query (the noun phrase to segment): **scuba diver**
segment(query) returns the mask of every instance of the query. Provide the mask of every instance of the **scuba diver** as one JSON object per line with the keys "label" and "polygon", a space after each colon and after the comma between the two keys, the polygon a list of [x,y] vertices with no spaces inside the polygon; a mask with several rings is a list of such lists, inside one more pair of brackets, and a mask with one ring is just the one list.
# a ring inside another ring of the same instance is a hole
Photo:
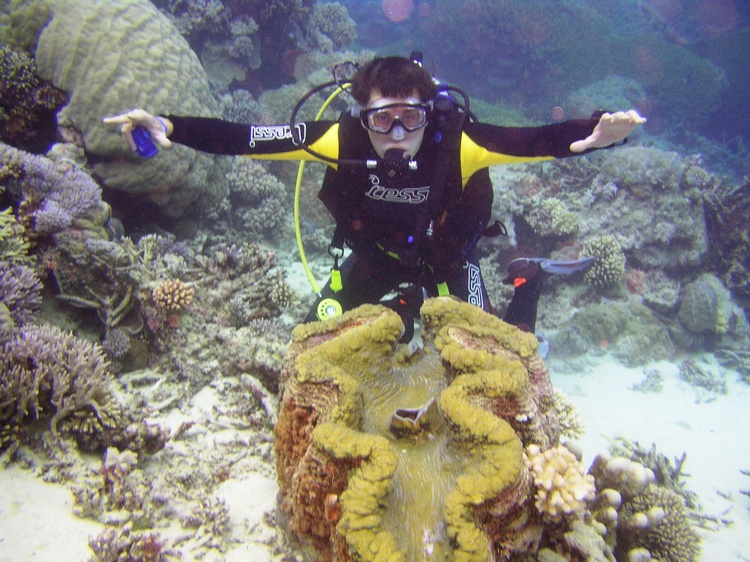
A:
{"label": "scuba diver", "polygon": [[[479,123],[471,116],[468,96],[458,88],[440,85],[423,67],[416,52],[410,57],[379,57],[359,68],[345,84],[334,69],[334,81],[308,93],[296,107],[289,124],[276,126],[237,124],[216,119],[167,115],[155,116],[141,109],[103,119],[106,124],[119,124],[132,149],[141,152],[144,139],[166,149],[174,142],[214,154],[243,155],[259,159],[319,161],[329,165],[319,195],[337,223],[329,250],[335,261],[331,277],[305,320],[322,320],[365,303],[383,303],[400,313],[405,325],[404,342],[410,342],[423,298],[449,294],[492,312],[482,277],[476,243],[483,236],[500,234],[505,228],[497,222],[490,226],[493,192],[488,166],[563,158],[621,144],[643,118],[635,111],[594,114],[591,119],[572,120],[539,127],[517,128]],[[533,333],[543,281],[556,273],[570,273],[586,267],[593,258],[562,262],[537,258],[520,258],[510,263],[505,281],[516,287],[504,320]],[[332,85],[347,89],[358,105],[337,120],[296,121],[296,115],[302,104],[323,87]],[[345,245],[352,250],[339,266]]]}

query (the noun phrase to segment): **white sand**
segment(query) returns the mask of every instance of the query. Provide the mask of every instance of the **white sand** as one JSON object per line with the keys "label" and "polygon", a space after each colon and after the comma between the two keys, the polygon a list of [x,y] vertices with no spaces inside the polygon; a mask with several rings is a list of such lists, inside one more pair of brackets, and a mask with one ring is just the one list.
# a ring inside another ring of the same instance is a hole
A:
{"label": "white sand", "polygon": [[549,361],[553,385],[566,393],[576,406],[586,425],[586,434],[580,441],[584,451],[584,463],[589,466],[598,452],[607,450],[609,443],[606,439],[620,435],[648,449],[655,443],[658,451],[671,460],[685,452],[687,456],[683,471],[691,476],[686,478],[687,489],[698,494],[701,507],[706,514],[725,517],[735,522],[731,527],[724,527],[715,532],[701,530],[703,554],[701,559],[708,562],[750,561],[750,498],[739,490],[750,490],[750,478],[740,473],[741,469],[750,470],[750,386],[736,381],[736,374],[727,372],[728,392],[726,396],[697,391],[679,378],[677,365],[665,361],[648,367],[658,369],[664,376],[664,390],[659,393],[645,393],[629,389],[644,379],[643,369],[628,369],[605,358],[589,371],[578,375],[556,374],[554,361]]}
{"label": "white sand", "polygon": [[[627,369],[605,358],[587,372],[580,374],[562,374],[556,371],[554,361],[550,361],[553,384],[568,394],[577,407],[587,426],[587,434],[580,440],[585,454],[584,462],[589,465],[597,453],[608,449],[607,437],[619,435],[638,442],[647,449],[655,442],[658,451],[671,459],[686,453],[687,488],[697,493],[704,513],[732,520],[734,525],[713,531],[699,531],[704,538],[702,561],[711,562],[750,561],[750,498],[739,491],[750,489],[750,477],[741,474],[739,469],[750,469],[750,441],[747,436],[750,425],[750,386],[736,382],[733,375],[728,375],[729,391],[727,395],[702,394],[678,379],[677,365],[665,362],[654,365],[666,377],[662,393],[644,393],[630,390],[630,386],[644,379],[643,369]],[[76,518],[72,513],[73,496],[62,486],[44,483],[27,470],[12,465],[0,471],[0,561],[81,562],[89,558],[88,537],[100,534],[101,524]],[[281,559],[270,546],[275,542],[263,520],[275,507],[276,483],[266,476],[249,472],[221,484],[216,494],[228,503],[234,543],[222,559],[231,562],[249,560],[263,562]],[[194,408],[207,407],[196,400]]]}

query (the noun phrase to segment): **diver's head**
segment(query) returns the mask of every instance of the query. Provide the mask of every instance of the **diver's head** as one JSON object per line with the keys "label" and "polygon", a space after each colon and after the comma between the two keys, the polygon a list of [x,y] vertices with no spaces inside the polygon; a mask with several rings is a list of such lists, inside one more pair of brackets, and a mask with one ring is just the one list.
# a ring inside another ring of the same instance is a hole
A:
{"label": "diver's head", "polygon": [[437,92],[437,87],[429,73],[409,58],[401,57],[385,57],[374,59],[361,68],[352,79],[351,93],[357,102],[364,108],[361,114],[363,126],[367,129],[370,140],[377,154],[383,158],[387,150],[397,149],[402,151],[406,157],[414,157],[421,145],[432,101]]}
{"label": "diver's head", "polygon": [[355,75],[352,80],[351,94],[363,108],[370,102],[374,91],[379,92],[382,97],[401,98],[416,96],[422,104],[430,101],[437,95],[437,87],[430,74],[421,66],[407,57],[388,57],[376,58],[364,65]]}

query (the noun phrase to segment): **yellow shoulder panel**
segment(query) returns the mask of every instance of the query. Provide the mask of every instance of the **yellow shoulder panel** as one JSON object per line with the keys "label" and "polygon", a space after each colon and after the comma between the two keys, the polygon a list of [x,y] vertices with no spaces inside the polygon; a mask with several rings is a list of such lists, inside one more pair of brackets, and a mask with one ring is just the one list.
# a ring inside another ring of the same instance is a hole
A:
{"label": "yellow shoulder panel", "polygon": [[513,156],[497,152],[493,152],[482,146],[474,142],[466,133],[462,134],[460,159],[461,157],[462,186],[465,186],[469,178],[477,171],[483,168],[494,165],[512,164],[532,162],[540,162],[555,159],[551,156],[537,156],[531,157],[517,156]]}

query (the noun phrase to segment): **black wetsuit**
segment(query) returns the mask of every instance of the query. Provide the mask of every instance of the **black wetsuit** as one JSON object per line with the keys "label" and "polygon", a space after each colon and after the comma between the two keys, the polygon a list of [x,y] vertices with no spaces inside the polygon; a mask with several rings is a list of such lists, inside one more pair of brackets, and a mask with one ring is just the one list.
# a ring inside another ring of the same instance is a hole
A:
{"label": "black wetsuit", "polygon": [[[403,283],[415,285],[417,290],[395,299],[392,305],[405,317],[421,304],[421,287],[430,296],[448,293],[489,311],[491,307],[482,278],[474,243],[490,221],[493,192],[487,168],[492,165],[546,160],[577,155],[569,150],[570,143],[589,137],[598,121],[598,116],[588,120],[577,120],[534,128],[513,128],[468,122],[456,138],[456,150],[440,152],[439,144],[444,137],[434,119],[426,126],[423,143],[414,158],[418,164],[415,170],[400,170],[397,174],[354,166],[330,164],[320,196],[333,215],[344,240],[354,251],[341,266],[343,289],[334,294],[328,283],[322,292],[322,298],[332,296],[347,310],[364,303],[374,303]],[[248,156],[260,159],[293,160],[318,160],[293,142],[289,126],[262,126],[233,124],[214,119],[168,116],[175,128],[169,139],[205,152]],[[317,152],[328,157],[359,160],[378,159],[366,131],[353,117],[344,116],[340,122],[324,121],[299,123],[296,129],[304,142]],[[447,167],[441,192],[437,193],[433,172],[439,158],[447,158]],[[537,306],[529,303],[534,319],[515,318],[514,323],[523,322],[533,326]],[[317,302],[307,319],[315,320]],[[515,303],[512,310],[523,310],[523,303]],[[401,297],[409,298],[407,305],[400,305]]]}

